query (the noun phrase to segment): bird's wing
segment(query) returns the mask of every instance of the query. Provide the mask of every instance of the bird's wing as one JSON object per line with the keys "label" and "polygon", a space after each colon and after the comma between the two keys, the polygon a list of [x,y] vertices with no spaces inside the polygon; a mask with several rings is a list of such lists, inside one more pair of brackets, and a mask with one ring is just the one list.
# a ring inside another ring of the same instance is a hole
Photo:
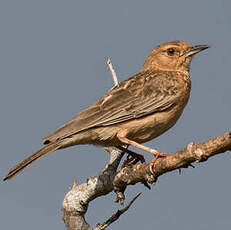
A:
{"label": "bird's wing", "polygon": [[70,136],[84,130],[95,127],[107,126],[130,120],[139,118],[153,113],[165,110],[172,106],[176,102],[178,95],[174,76],[171,72],[157,71],[152,72],[148,71],[149,72],[142,72],[122,82],[117,86],[108,91],[100,100],[78,114],[71,120],[49,135],[43,138],[44,141],[50,142]]}

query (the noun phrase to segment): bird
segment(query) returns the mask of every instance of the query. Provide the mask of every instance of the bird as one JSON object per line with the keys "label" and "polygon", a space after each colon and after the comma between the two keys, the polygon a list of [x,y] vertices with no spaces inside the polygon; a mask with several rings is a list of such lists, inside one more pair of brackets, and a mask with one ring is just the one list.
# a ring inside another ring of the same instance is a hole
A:
{"label": "bird", "polygon": [[45,146],[36,152],[11,169],[5,177],[4,180],[12,178],[32,163],[46,155],[56,150],[82,144],[89,144],[106,147],[115,147],[128,153],[144,162],[143,156],[127,149],[123,146],[132,146],[150,153],[154,155],[154,160],[158,157],[164,157],[169,155],[148,147],[142,144],[159,136],[168,130],[174,125],[181,115],[189,99],[191,89],[190,70],[191,61],[194,55],[210,47],[207,45],[198,45],[192,46],[188,43],[184,41],[172,41],[163,43],[152,50],[145,60],[143,65],[139,73],[121,82],[107,92],[97,102],[80,112],[68,122],[50,134],[43,138]]}

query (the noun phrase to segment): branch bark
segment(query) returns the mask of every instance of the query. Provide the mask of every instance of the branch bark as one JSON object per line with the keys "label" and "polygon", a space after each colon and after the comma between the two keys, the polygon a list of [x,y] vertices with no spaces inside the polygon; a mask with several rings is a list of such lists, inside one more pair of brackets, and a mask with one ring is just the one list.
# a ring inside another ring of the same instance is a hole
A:
{"label": "branch bark", "polygon": [[123,154],[119,151],[114,149],[108,148],[107,151],[109,151],[110,157],[109,163],[105,167],[97,176],[91,177],[87,179],[85,183],[77,186],[75,179],[73,185],[70,190],[66,195],[63,202],[62,207],[62,217],[66,226],[67,230],[94,230],[85,220],[85,214],[87,211],[89,202],[100,196],[105,195],[113,191],[113,181],[118,167]]}

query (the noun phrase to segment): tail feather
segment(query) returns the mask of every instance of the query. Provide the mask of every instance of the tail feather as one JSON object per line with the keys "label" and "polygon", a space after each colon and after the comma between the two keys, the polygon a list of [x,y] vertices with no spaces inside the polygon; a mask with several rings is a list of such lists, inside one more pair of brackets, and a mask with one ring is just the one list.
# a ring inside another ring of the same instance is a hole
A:
{"label": "tail feather", "polygon": [[12,178],[20,172],[25,168],[37,160],[50,153],[60,148],[60,143],[51,143],[43,147],[39,150],[27,158],[10,170],[3,180],[5,180],[4,181]]}

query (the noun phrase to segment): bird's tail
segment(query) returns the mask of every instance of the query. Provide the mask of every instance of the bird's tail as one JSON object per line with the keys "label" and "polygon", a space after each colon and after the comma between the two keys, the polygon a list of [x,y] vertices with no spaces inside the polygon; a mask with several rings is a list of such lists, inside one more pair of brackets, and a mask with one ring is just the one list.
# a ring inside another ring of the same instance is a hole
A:
{"label": "bird's tail", "polygon": [[10,170],[3,180],[5,180],[4,181],[12,178],[20,172],[25,168],[37,160],[50,153],[60,148],[61,147],[60,143],[50,143],[43,147],[39,150],[27,158]]}

